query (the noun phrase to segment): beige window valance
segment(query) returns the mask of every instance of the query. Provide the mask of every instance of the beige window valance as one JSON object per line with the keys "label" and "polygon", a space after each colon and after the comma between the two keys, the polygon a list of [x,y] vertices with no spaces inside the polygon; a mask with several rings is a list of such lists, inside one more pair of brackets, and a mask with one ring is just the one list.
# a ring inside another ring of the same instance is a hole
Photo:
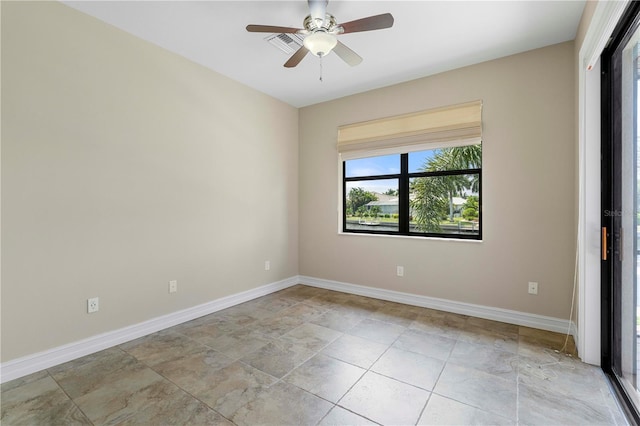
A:
{"label": "beige window valance", "polygon": [[441,146],[455,146],[472,144],[481,142],[482,132],[482,100],[434,109],[364,122],[346,125],[338,127],[338,136],[337,149],[340,154],[350,156],[356,152],[404,152],[428,149],[425,145],[431,145],[438,142]]}

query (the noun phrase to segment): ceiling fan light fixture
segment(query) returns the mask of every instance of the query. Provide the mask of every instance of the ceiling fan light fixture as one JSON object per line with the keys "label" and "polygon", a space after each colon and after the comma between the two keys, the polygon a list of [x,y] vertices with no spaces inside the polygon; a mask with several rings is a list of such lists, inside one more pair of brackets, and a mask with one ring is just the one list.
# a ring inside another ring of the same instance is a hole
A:
{"label": "ceiling fan light fixture", "polygon": [[326,32],[322,31],[317,31],[304,38],[303,43],[306,48],[315,56],[325,56],[337,45],[337,40],[335,36]]}

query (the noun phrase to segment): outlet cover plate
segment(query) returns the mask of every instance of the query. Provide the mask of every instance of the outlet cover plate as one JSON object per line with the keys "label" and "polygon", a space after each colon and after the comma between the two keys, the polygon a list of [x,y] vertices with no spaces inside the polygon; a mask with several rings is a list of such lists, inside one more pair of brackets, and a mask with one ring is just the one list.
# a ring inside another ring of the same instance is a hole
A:
{"label": "outlet cover plate", "polygon": [[177,284],[178,286],[177,280],[173,280],[169,281],[169,293],[173,293],[177,292]]}
{"label": "outlet cover plate", "polygon": [[89,313],[93,313],[98,312],[99,308],[99,299],[100,298],[97,297],[93,298],[89,298],[87,301],[87,312]]}
{"label": "outlet cover plate", "polygon": [[536,282],[529,282],[528,285],[528,293],[530,294],[537,295],[538,293],[538,283]]}

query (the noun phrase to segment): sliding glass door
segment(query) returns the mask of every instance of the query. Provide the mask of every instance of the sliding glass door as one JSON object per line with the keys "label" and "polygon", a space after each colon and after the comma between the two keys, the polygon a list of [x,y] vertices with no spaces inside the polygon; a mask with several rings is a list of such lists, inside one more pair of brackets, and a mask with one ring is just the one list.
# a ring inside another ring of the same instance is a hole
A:
{"label": "sliding glass door", "polygon": [[639,204],[640,177],[639,166],[639,84],[640,8],[637,3],[632,2],[616,31],[610,44],[603,54],[603,136],[603,214],[602,218],[603,324],[603,367],[610,375],[631,416],[639,422],[638,413],[640,409],[640,381],[638,377],[640,370],[640,352],[639,348],[640,294],[638,290],[639,242],[640,209]]}

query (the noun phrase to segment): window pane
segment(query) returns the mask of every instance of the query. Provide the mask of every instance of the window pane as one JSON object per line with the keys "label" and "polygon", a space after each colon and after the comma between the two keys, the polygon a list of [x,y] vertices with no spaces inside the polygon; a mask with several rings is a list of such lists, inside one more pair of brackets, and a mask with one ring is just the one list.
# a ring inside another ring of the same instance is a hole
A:
{"label": "window pane", "polygon": [[400,154],[364,158],[346,161],[345,177],[357,177],[374,176],[394,174],[400,174]]}
{"label": "window pane", "polygon": [[481,168],[482,154],[481,144],[476,145],[428,150],[409,153],[409,173],[429,171],[443,171],[460,170]]}
{"label": "window pane", "polygon": [[430,233],[454,235],[479,235],[479,214],[480,210],[479,201],[479,174],[465,174],[463,175],[410,178],[410,232],[421,233]]}
{"label": "window pane", "polygon": [[397,232],[398,232],[398,179],[386,179],[369,181],[347,182],[346,189],[346,214],[345,229],[350,230]]}

